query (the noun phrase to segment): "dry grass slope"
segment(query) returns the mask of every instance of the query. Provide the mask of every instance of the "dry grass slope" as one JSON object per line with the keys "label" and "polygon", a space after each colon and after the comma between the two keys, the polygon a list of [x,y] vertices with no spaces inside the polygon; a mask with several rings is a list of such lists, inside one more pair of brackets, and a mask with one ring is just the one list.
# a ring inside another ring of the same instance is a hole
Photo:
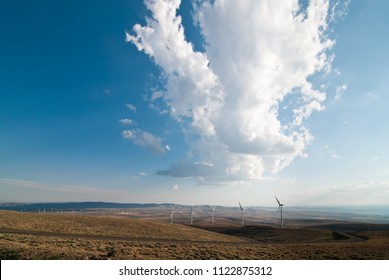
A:
{"label": "dry grass slope", "polygon": [[365,238],[358,241],[344,240],[335,240],[330,230],[308,230],[290,229],[281,231],[276,229],[248,227],[243,229],[236,228],[218,229],[219,233],[182,225],[173,225],[166,223],[114,217],[98,217],[64,214],[41,214],[21,213],[9,211],[0,211],[0,259],[7,259],[389,259],[389,236],[388,231],[369,231],[356,233]]}
{"label": "dry grass slope", "polygon": [[177,224],[170,224],[154,221],[146,221],[138,219],[128,219],[120,217],[106,217],[86,216],[66,214],[43,214],[23,213],[8,211],[0,211],[0,228],[20,230],[26,231],[76,235],[87,235],[107,237],[125,237],[137,239],[151,239],[174,240],[201,241],[235,242],[242,241],[238,238]]}

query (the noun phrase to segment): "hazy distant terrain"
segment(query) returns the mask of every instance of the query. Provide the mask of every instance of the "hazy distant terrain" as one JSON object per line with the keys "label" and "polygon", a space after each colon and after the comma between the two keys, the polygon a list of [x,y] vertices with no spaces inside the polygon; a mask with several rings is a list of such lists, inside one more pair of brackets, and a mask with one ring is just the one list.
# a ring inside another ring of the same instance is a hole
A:
{"label": "hazy distant terrain", "polygon": [[[69,213],[97,214],[114,215],[125,215],[138,218],[150,218],[150,217],[169,220],[169,211],[175,211],[175,219],[181,223],[189,223],[189,214],[191,206],[170,203],[158,204],[120,203],[102,202],[71,202],[67,203],[36,203],[32,204],[12,203],[6,203],[0,204],[0,210],[13,210],[22,212]],[[324,220],[334,221],[353,221],[383,223],[389,223],[389,206],[361,206],[359,207],[284,207],[284,217],[289,224],[294,226],[302,224],[323,223]],[[249,223],[258,224],[276,224],[279,217],[279,212],[277,207],[245,207],[245,218]],[[225,207],[217,206],[215,214],[215,219],[224,220],[228,220],[232,223],[236,220],[240,220],[241,216],[238,205],[235,207]],[[192,207],[196,213],[195,220],[202,220],[211,219],[211,214],[210,210],[215,206],[200,205]]]}

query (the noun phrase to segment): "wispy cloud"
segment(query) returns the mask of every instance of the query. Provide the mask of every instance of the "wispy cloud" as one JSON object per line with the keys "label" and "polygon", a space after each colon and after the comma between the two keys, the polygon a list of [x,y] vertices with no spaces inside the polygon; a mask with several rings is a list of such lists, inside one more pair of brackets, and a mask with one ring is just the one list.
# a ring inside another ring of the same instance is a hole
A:
{"label": "wispy cloud", "polygon": [[153,102],[161,98],[162,96],[163,98],[164,93],[161,91],[153,91],[151,96],[150,101]]}
{"label": "wispy cloud", "polygon": [[137,110],[135,105],[131,104],[126,104],[125,106],[130,110],[136,113]]}
{"label": "wispy cloud", "polygon": [[379,96],[376,94],[372,92],[368,92],[365,94],[365,98],[367,101],[374,102],[378,100],[379,100]]}
{"label": "wispy cloud", "polygon": [[305,188],[304,191],[299,191],[294,194],[300,198],[302,204],[319,205],[365,205],[381,203],[386,205],[389,194],[389,181],[379,180],[362,180],[346,184],[333,184],[318,186],[314,188]]}
{"label": "wispy cloud", "polygon": [[212,175],[216,175],[216,174],[220,175],[221,171],[222,170],[215,170],[217,169],[213,166],[209,164],[201,163],[181,163],[179,164],[174,164],[167,168],[168,169],[161,170],[156,173],[159,175],[165,175],[169,176],[182,178],[199,177],[206,177]]}
{"label": "wispy cloud", "polygon": [[18,179],[0,178],[0,184],[4,185],[34,189],[38,190],[57,191],[63,192],[80,193],[90,193],[94,191],[95,191],[95,189],[88,186],[77,186],[71,185],[51,184],[43,183]]}
{"label": "wispy cloud", "polygon": [[124,125],[135,125],[136,123],[135,121],[131,119],[126,118],[124,119],[120,119],[119,122]]}
{"label": "wispy cloud", "polygon": [[319,158],[327,158],[329,157],[335,159],[342,159],[342,157],[333,149],[328,145],[323,146],[325,147],[320,148],[316,155]]}
{"label": "wispy cloud", "polygon": [[122,134],[123,138],[130,139],[136,138],[135,137],[136,134],[135,131],[131,130],[125,130],[121,132],[123,133]]}
{"label": "wispy cloud", "polygon": [[166,152],[166,148],[162,145],[162,139],[150,133],[138,129],[136,130],[126,130],[122,131],[122,134],[123,138],[132,140],[133,143],[138,146],[146,149],[158,154],[162,154]]}
{"label": "wispy cloud", "polygon": [[337,0],[332,6],[330,10],[330,14],[329,15],[330,21],[336,21],[340,19],[343,19],[348,13],[351,0]]}
{"label": "wispy cloud", "polygon": [[345,84],[342,85],[337,87],[336,89],[336,93],[334,99],[334,101],[337,101],[341,99],[343,95],[343,94],[347,89],[347,85]]}
{"label": "wispy cloud", "polygon": [[[135,25],[132,32],[126,34],[126,40],[151,57],[154,62],[162,69],[166,81],[164,94],[154,92],[151,99],[164,99],[173,118],[180,122],[190,145],[191,152],[209,165],[190,163],[172,165],[158,174],[180,177],[217,176],[223,175],[230,178],[261,179],[264,173],[276,173],[291,163],[296,156],[305,156],[304,150],[313,138],[309,131],[303,124],[313,111],[321,111],[324,107],[325,93],[315,88],[308,78],[323,71],[329,71],[333,56],[329,52],[334,43],[327,35],[329,11],[335,16],[336,7],[330,7],[329,1],[310,1],[306,7],[300,6],[298,1],[271,0],[235,1],[203,1],[198,3],[195,12],[195,18],[205,42],[205,52],[195,51],[191,43],[185,37],[181,17],[176,14],[181,1],[156,1],[146,0],[145,4],[152,14],[147,20],[147,26]],[[284,113],[280,103],[287,98],[295,99],[287,108],[291,114],[288,120],[281,123],[278,116]]]}
{"label": "wispy cloud", "polygon": [[11,199],[22,202],[29,201],[75,201],[75,196],[77,201],[103,200],[106,201],[119,201],[122,197],[126,197],[129,195],[127,191],[121,190],[116,190],[111,188],[107,189],[103,189],[84,185],[70,185],[62,184],[46,183],[10,178],[0,178],[0,186],[4,191],[2,199],[7,196],[6,188],[20,188],[23,192],[24,197],[17,192],[13,191],[12,194],[17,193],[19,196]]}

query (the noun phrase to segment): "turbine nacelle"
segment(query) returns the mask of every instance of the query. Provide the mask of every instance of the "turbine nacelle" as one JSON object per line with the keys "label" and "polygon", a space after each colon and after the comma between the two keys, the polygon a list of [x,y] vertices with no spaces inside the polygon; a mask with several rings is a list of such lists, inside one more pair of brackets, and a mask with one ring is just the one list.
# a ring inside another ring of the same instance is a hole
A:
{"label": "turbine nacelle", "polygon": [[275,197],[275,198],[279,206],[279,207],[283,207],[285,205],[281,203],[280,202],[276,196]]}

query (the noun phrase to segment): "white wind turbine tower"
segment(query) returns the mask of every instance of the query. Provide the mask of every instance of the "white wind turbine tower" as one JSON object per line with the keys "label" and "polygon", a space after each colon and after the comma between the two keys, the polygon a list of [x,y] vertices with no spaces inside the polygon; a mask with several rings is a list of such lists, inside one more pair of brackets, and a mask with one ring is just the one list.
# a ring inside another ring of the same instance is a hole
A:
{"label": "white wind turbine tower", "polygon": [[280,202],[276,196],[275,197],[277,202],[279,206],[278,210],[279,209],[280,210],[281,218],[281,228],[283,228],[283,216],[282,207],[285,205],[281,203]]}
{"label": "white wind turbine tower", "polygon": [[170,214],[170,223],[173,224],[174,222],[174,217],[175,211],[171,210],[169,210]]}
{"label": "white wind turbine tower", "polygon": [[212,226],[216,225],[215,224],[214,217],[216,206],[213,208],[208,210],[211,212],[212,222]]}
{"label": "white wind turbine tower", "polygon": [[197,215],[196,214],[193,210],[193,208],[191,205],[190,216],[190,224],[193,225],[193,215]]}
{"label": "white wind turbine tower", "polygon": [[244,210],[245,210],[242,206],[240,202],[241,201],[238,201],[241,212],[241,224],[243,228],[244,224]]}

